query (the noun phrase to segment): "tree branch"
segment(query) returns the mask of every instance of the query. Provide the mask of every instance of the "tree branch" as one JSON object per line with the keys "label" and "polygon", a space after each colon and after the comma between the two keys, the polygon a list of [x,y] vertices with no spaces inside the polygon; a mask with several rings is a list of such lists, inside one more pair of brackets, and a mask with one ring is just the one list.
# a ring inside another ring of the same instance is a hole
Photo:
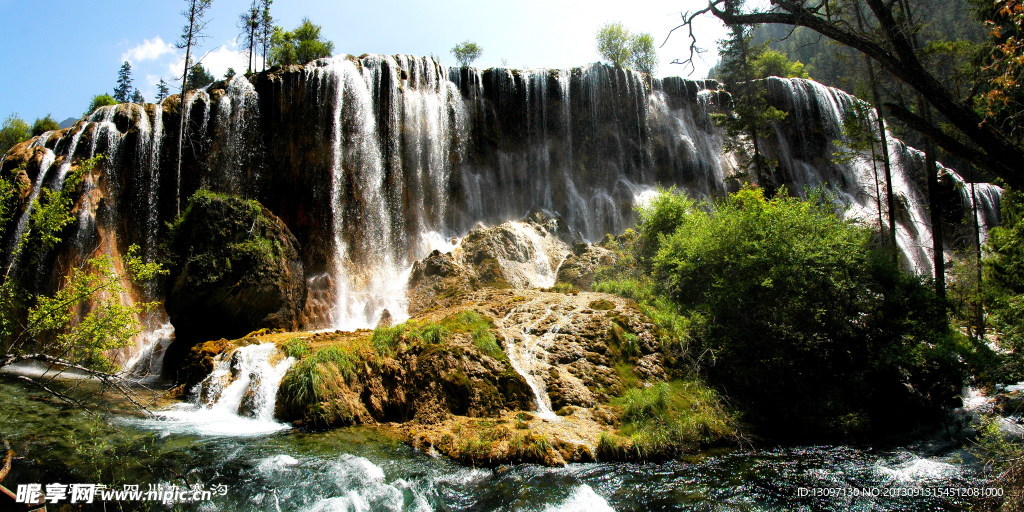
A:
{"label": "tree branch", "polygon": [[[987,123],[968,105],[954,99],[938,79],[926,70],[914,51],[914,46],[892,14],[893,3],[880,0],[865,0],[871,12],[875,15],[891,49],[885,47],[862,34],[841,28],[818,14],[818,7],[808,8],[801,2],[786,0],[772,0],[775,11],[742,13],[721,6],[727,6],[726,0],[709,0],[707,7],[697,13],[710,12],[729,26],[766,24],[770,23],[803,26],[861,52],[880,64],[892,75],[918,92],[961,132],[986,154],[984,158],[990,163],[986,166],[1013,187],[1024,188],[1024,175],[1020,168],[1020,162],[1024,161],[1024,149],[1016,146],[997,128]],[[692,17],[685,22],[692,24]]]}

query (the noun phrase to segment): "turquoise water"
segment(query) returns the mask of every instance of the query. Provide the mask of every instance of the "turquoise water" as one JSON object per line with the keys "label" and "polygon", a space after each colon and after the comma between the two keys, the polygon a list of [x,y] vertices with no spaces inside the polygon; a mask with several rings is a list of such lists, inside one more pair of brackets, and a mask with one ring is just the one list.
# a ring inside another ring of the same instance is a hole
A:
{"label": "turquoise water", "polygon": [[35,391],[3,379],[0,390],[7,398],[7,414],[0,418],[0,434],[11,440],[20,457],[5,484],[12,489],[19,483],[104,483],[109,485],[166,483],[180,485],[225,486],[226,494],[201,503],[170,505],[124,501],[108,505],[107,510],[305,511],[491,511],[599,511],[926,510],[964,510],[972,503],[966,499],[947,497],[802,497],[800,488],[834,488],[849,493],[853,488],[904,489],[907,494],[933,488],[984,487],[969,453],[923,444],[887,449],[833,445],[720,451],[681,461],[647,464],[600,463],[551,468],[526,465],[488,469],[464,467],[441,457],[433,457],[361,428],[315,434],[289,430],[255,436],[198,434],[194,426],[178,419],[152,420],[121,414],[92,415],[62,408]]}

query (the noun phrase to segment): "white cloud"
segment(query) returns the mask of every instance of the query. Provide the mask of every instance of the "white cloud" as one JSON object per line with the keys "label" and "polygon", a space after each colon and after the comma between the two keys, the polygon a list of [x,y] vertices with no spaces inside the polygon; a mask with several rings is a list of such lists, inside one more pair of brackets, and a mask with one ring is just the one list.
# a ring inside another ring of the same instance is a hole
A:
{"label": "white cloud", "polygon": [[[248,68],[248,52],[241,49],[235,39],[211,51],[193,57],[193,62],[199,61],[213,76],[219,79],[223,77],[229,68],[233,68],[238,74],[244,73]],[[184,65],[184,59],[183,55],[178,55],[174,62],[168,64],[167,69],[171,76],[180,76]],[[262,68],[262,59],[257,57],[256,68]]]}
{"label": "white cloud", "polygon": [[151,39],[147,39],[142,43],[130,49],[121,56],[121,61],[127,61],[134,64],[151,60],[156,60],[164,55],[175,53],[175,46],[162,40],[161,36],[157,36]]}

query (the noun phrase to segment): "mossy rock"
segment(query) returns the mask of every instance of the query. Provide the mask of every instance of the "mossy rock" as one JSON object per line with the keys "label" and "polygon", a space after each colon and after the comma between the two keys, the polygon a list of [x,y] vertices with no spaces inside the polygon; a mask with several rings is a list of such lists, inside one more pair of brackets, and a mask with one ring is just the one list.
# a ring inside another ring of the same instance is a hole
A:
{"label": "mossy rock", "polygon": [[282,221],[256,201],[201,190],[191,198],[185,211],[172,226],[169,244],[171,278],[168,283],[167,310],[176,329],[177,341],[171,352],[172,361],[196,342],[219,338],[238,338],[258,328],[296,330],[306,294],[306,284],[297,241]]}

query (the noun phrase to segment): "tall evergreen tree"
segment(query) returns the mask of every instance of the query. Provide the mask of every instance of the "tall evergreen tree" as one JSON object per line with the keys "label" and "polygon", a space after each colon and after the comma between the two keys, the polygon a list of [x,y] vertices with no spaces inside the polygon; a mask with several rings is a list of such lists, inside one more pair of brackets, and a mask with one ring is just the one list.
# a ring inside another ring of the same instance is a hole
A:
{"label": "tall evergreen tree", "polygon": [[239,26],[240,32],[243,42],[243,48],[248,51],[247,73],[251,73],[254,68],[254,59],[257,55],[258,44],[261,22],[261,15],[257,0],[252,0],[250,7],[244,12],[239,15]]}
{"label": "tall evergreen tree", "polygon": [[202,64],[197,62],[189,69],[188,80],[190,88],[197,89],[205,87],[213,83],[216,79]]}
{"label": "tall evergreen tree", "polygon": [[263,62],[263,70],[266,70],[271,41],[271,37],[274,31],[273,18],[270,11],[270,7],[273,0],[260,0],[261,7],[260,24],[260,39]]}
{"label": "tall evergreen tree", "polygon": [[165,80],[161,78],[157,85],[157,103],[161,102],[169,96],[169,87]]}
{"label": "tall evergreen tree", "polygon": [[[186,7],[181,14],[185,17],[186,21],[176,47],[185,51],[184,67],[182,73],[181,98],[184,102],[186,92],[190,84],[189,80],[192,67],[192,49],[201,39],[205,38],[204,30],[207,23],[205,19],[206,14],[212,4],[212,0],[186,0]],[[181,200],[180,202],[181,167],[182,153],[186,122],[179,122],[179,128],[177,150],[176,188],[175,207],[176,214],[180,213]]]}
{"label": "tall evergreen tree", "polygon": [[[784,112],[770,105],[767,99],[765,89],[750,82],[764,77],[757,74],[754,64],[765,49],[764,45],[751,45],[748,27],[740,25],[730,27],[731,37],[720,42],[719,52],[722,58],[717,77],[725,83],[733,95],[733,113],[719,118],[720,122],[732,137],[745,135],[753,151],[746,165],[748,171],[754,171],[758,183],[772,195],[771,168],[761,150],[761,140],[769,135],[774,122],[782,120],[785,116]],[[735,144],[726,149],[742,154],[746,148],[741,144]]]}
{"label": "tall evergreen tree", "polygon": [[131,75],[131,66],[129,62],[124,61],[118,73],[117,86],[115,87],[113,97],[120,103],[126,103],[130,101],[133,89],[133,81]]}
{"label": "tall evergreen tree", "polygon": [[140,104],[144,104],[145,100],[143,96],[140,91],[136,88],[133,93],[131,99],[132,103]]}

